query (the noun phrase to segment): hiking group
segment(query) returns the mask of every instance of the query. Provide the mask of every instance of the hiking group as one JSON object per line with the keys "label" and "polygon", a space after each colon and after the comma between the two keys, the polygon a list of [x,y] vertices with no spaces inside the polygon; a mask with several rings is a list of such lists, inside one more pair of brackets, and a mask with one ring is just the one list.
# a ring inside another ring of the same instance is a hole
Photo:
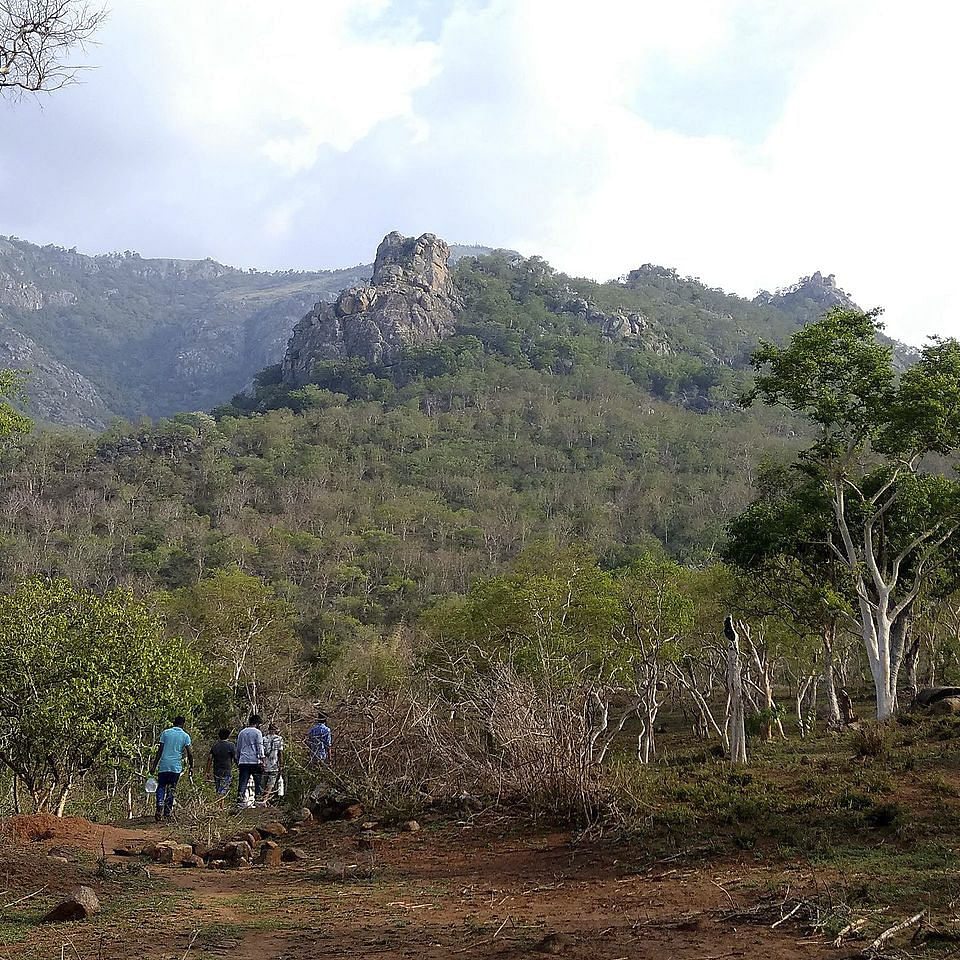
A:
{"label": "hiking group", "polygon": [[[230,730],[224,727],[217,732],[219,739],[211,745],[205,766],[206,775],[212,778],[216,795],[223,803],[230,791],[235,767],[237,771],[236,806],[240,809],[258,804],[265,805],[275,797],[282,797],[284,793],[283,773],[285,744],[276,723],[269,723],[266,735],[262,731],[262,717],[253,713],[233,743],[230,739]],[[193,779],[194,759],[191,736],[185,731],[186,717],[177,716],[170,727],[164,730],[160,736],[150,769],[156,780],[156,821],[172,817],[176,787],[183,773],[184,760],[188,763],[189,777]],[[328,764],[331,754],[332,734],[325,715],[321,713],[307,735],[306,744],[309,761],[314,764]]]}

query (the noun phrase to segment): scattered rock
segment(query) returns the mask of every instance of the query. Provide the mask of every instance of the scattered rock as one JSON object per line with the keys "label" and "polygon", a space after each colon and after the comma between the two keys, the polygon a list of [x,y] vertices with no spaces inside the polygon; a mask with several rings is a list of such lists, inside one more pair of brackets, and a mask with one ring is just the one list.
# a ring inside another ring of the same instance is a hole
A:
{"label": "scattered rock", "polygon": [[68,860],[67,851],[61,847],[56,846],[50,848],[47,852],[47,856],[54,859],[66,861]]}
{"label": "scattered rock", "polygon": [[358,820],[364,815],[364,809],[362,805],[358,803],[354,803],[347,806],[343,811],[342,817],[348,820]]}
{"label": "scattered rock", "polygon": [[221,859],[210,860],[209,864],[210,868],[223,870],[227,869],[229,865],[225,859]]}
{"label": "scattered rock", "polygon": [[252,849],[250,845],[245,839],[241,841],[234,841],[226,844],[224,849],[225,853],[225,859],[229,862],[235,864],[245,861],[249,861],[252,855]]}
{"label": "scattered rock", "polygon": [[100,905],[95,893],[89,886],[80,886],[71,892],[67,898],[51,910],[44,918],[44,922],[61,922],[87,919],[99,913]]}
{"label": "scattered rock", "polygon": [[140,849],[132,844],[126,844],[122,846],[114,848],[113,851],[114,855],[122,857],[131,857],[139,855],[141,851]]}
{"label": "scattered rock", "polygon": [[179,864],[193,855],[192,845],[170,842],[165,842],[157,845],[154,858],[163,864]]}
{"label": "scattered rock", "polygon": [[278,844],[269,840],[264,842],[259,855],[258,861],[261,865],[269,867],[279,866],[282,861],[282,851]]}
{"label": "scattered rock", "polygon": [[960,714],[960,697],[946,697],[936,701],[928,708],[928,712],[932,715],[939,716]]}
{"label": "scattered rock", "polygon": [[421,828],[420,824],[415,820],[411,820],[404,822],[401,826],[401,830],[404,832],[418,832]]}
{"label": "scattered rock", "polygon": [[212,849],[209,844],[202,842],[193,842],[192,847],[194,855],[205,859],[209,859],[211,855]]}
{"label": "scattered rock", "polygon": [[154,842],[148,842],[141,847],[140,855],[151,859],[156,859],[157,844]]}
{"label": "scattered rock", "polygon": [[197,855],[193,855],[182,860],[182,866],[189,868],[195,868],[200,869],[204,868],[206,864],[203,858]]}
{"label": "scattered rock", "polygon": [[309,823],[314,819],[312,811],[308,808],[305,807],[298,811],[293,818],[294,823]]}
{"label": "scattered rock", "polygon": [[367,821],[361,824],[361,829],[364,831],[370,831],[375,830],[379,827],[379,823],[375,821]]}
{"label": "scattered rock", "polygon": [[284,837],[288,832],[287,828],[282,824],[278,822],[274,822],[263,825],[259,827],[259,832],[263,837],[267,838]]}
{"label": "scattered rock", "polygon": [[296,847],[291,847],[284,850],[281,857],[283,862],[294,862],[309,860],[307,853],[302,848]]}

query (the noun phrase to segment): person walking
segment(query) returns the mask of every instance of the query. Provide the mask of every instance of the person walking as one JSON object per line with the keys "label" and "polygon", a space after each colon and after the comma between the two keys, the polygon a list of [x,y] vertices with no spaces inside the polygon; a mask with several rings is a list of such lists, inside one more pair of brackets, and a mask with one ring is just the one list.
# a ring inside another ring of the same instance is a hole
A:
{"label": "person walking", "polygon": [[308,731],[307,740],[308,753],[311,761],[315,763],[329,763],[331,754],[332,738],[331,730],[327,723],[327,714],[319,713],[318,722]]}
{"label": "person walking", "polygon": [[236,760],[237,754],[235,745],[229,740],[230,730],[223,728],[218,731],[219,740],[212,745],[207,760],[206,772],[208,777],[212,771],[214,784],[217,797],[222,799],[227,795],[232,780],[233,766]]}
{"label": "person walking", "polygon": [[236,747],[238,771],[237,807],[246,807],[245,796],[249,782],[253,780],[255,792],[255,799],[259,800],[262,796],[262,784],[264,753],[264,739],[260,727],[262,721],[260,715],[254,714],[249,717],[248,725],[238,735]]}
{"label": "person walking", "polygon": [[155,818],[157,822],[171,818],[177,784],[183,771],[183,756],[187,757],[191,779],[193,771],[193,756],[190,737],[185,730],[185,718],[177,715],[172,726],[164,730],[159,739],[156,751],[150,767],[151,774],[155,774],[157,782]]}
{"label": "person walking", "polygon": [[263,738],[264,752],[263,775],[263,802],[268,803],[277,792],[278,784],[282,775],[284,746],[284,742],[275,723],[269,723],[268,732]]}

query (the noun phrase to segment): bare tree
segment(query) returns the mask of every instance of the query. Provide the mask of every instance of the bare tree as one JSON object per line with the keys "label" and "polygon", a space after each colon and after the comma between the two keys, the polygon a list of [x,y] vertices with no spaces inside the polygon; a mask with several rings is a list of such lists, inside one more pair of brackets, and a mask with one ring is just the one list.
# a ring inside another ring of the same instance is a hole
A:
{"label": "bare tree", "polygon": [[85,67],[69,63],[68,58],[73,51],[85,48],[106,17],[105,9],[80,0],[0,0],[0,94],[16,95],[55,91],[77,81],[78,73]]}

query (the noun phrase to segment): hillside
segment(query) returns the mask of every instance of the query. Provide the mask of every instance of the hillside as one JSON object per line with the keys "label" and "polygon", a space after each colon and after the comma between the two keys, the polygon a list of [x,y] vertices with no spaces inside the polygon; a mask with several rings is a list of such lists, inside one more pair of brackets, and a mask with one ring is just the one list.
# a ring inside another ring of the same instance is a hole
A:
{"label": "hillside", "polygon": [[319,300],[370,277],[371,264],[336,270],[261,272],[239,270],[208,260],[145,259],[132,252],[89,256],[51,245],[41,247],[13,237],[0,237],[0,365],[31,370],[29,391],[32,415],[50,421],[100,429],[115,417],[166,416],[185,410],[208,409],[244,387],[260,369],[281,359],[293,325]]}
{"label": "hillside", "polygon": [[[246,387],[260,370],[281,360],[293,327],[320,300],[330,301],[343,289],[368,282],[373,264],[338,270],[269,273],[240,270],[214,262],[142,258],[134,252],[89,256],[54,246],[40,247],[15,238],[0,238],[0,365],[30,370],[31,414],[43,420],[100,429],[114,418],[160,417],[213,407]],[[676,388],[694,396],[704,393],[704,383],[691,384],[691,371],[699,370],[701,380],[723,379],[723,368],[742,366],[759,336],[780,338],[834,302],[845,302],[845,295],[818,273],[778,295],[764,294],[752,301],[724,294],[665,268],[646,265],[618,282],[599,284],[555,274],[542,260],[507,253],[485,261],[491,250],[476,246],[452,246],[450,263],[486,263],[479,269],[508,277],[518,300],[535,294],[566,328],[576,330],[578,320],[607,325],[610,335],[630,334],[630,315],[656,333],[633,331],[633,344],[641,348],[634,362],[645,365],[652,354],[669,355],[673,360],[655,364],[666,379],[658,392],[668,394]],[[469,284],[472,267],[454,268],[454,281]],[[485,308],[475,303],[468,315],[477,317]]]}

